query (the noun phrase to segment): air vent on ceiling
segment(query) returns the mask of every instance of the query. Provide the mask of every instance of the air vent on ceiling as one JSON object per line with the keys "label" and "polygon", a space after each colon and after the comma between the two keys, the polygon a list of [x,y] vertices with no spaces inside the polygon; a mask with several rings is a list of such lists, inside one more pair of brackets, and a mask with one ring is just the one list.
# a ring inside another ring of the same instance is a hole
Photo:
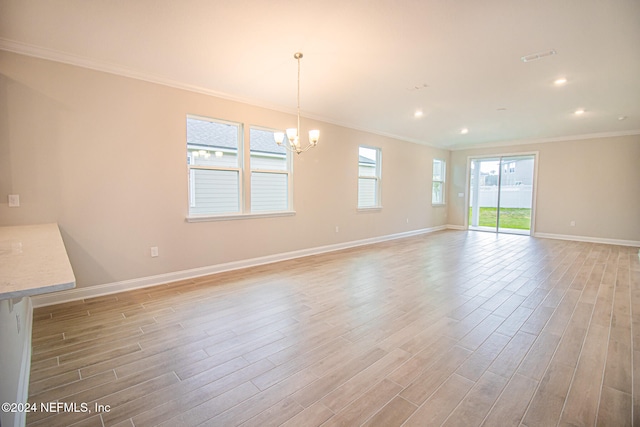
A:
{"label": "air vent on ceiling", "polygon": [[555,49],[551,49],[551,50],[532,54],[521,57],[522,62],[529,62],[541,59],[547,57],[552,56],[557,54],[556,50]]}
{"label": "air vent on ceiling", "polygon": [[418,91],[430,87],[425,83],[422,84],[413,86],[414,87],[407,88],[408,91]]}

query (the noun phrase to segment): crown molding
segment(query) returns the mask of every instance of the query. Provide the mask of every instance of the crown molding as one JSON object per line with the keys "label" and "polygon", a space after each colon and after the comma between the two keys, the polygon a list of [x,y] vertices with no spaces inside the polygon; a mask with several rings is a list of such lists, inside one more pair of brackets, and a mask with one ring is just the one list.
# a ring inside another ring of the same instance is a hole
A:
{"label": "crown molding", "polygon": [[6,39],[0,37],[0,49],[14,53],[32,57],[66,64],[143,81],[183,90],[207,95],[277,111],[296,115],[296,110],[278,105],[262,102],[252,99],[238,96],[227,93],[189,84],[154,74],[140,71],[112,63],[87,58],[60,51]]}
{"label": "crown molding", "polygon": [[635,130],[606,132],[587,134],[558,137],[531,139],[511,140],[496,142],[491,142],[475,144],[458,147],[454,146],[447,148],[452,151],[458,151],[474,149],[491,148],[497,148],[507,146],[525,145],[557,142],[581,140],[602,138],[606,138],[626,136],[640,135],[640,129],[633,129]]}
{"label": "crown molding", "polygon": [[[116,64],[92,59],[56,50],[3,38],[0,38],[0,50],[71,65],[148,82],[183,90],[206,95],[293,115],[297,113],[296,109],[285,107],[250,98],[242,97],[211,89],[178,81],[154,74],[136,70]],[[462,146],[450,146],[402,136],[390,133],[374,130],[319,115],[301,113],[302,117],[318,121],[397,140],[452,151],[458,151],[470,149],[487,148],[589,139],[635,135],[640,134],[640,129],[616,132],[609,132],[559,137],[479,143]]]}
{"label": "crown molding", "polygon": [[[249,98],[241,97],[227,93],[185,83],[150,73],[143,72],[112,63],[92,59],[26,43],[0,38],[0,49],[14,53],[75,66],[148,82],[174,88],[206,95],[293,115],[297,115],[297,110]],[[446,147],[419,140],[365,128],[319,115],[312,115],[301,113],[301,117],[364,132],[407,142],[430,146],[435,148],[446,149]]]}

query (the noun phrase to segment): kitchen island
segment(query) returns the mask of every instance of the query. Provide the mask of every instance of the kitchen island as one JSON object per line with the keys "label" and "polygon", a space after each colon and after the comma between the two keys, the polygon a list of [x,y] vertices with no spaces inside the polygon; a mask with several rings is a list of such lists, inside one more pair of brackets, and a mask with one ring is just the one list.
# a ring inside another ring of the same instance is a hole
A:
{"label": "kitchen island", "polygon": [[[75,278],[57,223],[0,227],[0,403],[16,404],[11,409],[19,409],[21,404],[27,403],[31,353],[31,339],[33,310],[30,297],[36,295],[68,289],[75,288]],[[27,413],[20,411],[4,411],[0,412],[0,425],[4,427],[24,426]]]}

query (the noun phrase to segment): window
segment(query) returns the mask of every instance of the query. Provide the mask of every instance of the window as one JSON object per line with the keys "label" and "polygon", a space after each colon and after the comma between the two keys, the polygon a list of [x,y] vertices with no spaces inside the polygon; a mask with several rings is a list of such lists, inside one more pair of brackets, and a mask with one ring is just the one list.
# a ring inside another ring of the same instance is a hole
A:
{"label": "window", "polygon": [[444,191],[445,187],[446,165],[444,160],[438,159],[434,159],[433,163],[432,204],[435,205],[445,205],[445,200]]}
{"label": "window", "polygon": [[190,188],[189,215],[214,215],[240,213],[241,209],[240,191],[242,178],[241,169],[241,145],[242,125],[235,123],[188,117],[187,122],[187,158],[189,169],[189,182]]}
{"label": "window", "polygon": [[358,208],[377,208],[381,207],[380,200],[381,160],[381,150],[378,148],[374,148],[359,146],[359,168],[358,191]]}
{"label": "window", "polygon": [[198,217],[243,215],[252,213],[282,212],[291,210],[291,159],[287,151],[276,144],[273,135],[274,131],[253,127],[249,129],[249,147],[250,168],[244,169],[244,151],[243,124],[199,117],[187,116],[187,160],[189,172],[189,216]]}
{"label": "window", "polygon": [[251,204],[251,212],[268,212],[289,210],[289,203],[290,159],[285,149],[275,143],[274,131],[257,128],[250,128]]}

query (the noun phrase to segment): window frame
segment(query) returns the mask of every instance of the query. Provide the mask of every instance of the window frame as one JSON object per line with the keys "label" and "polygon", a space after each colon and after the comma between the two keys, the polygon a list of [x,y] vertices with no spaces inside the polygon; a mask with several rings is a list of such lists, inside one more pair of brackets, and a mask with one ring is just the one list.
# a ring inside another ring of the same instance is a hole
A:
{"label": "window frame", "polygon": [[[238,126],[237,167],[202,165],[194,165],[189,149],[188,140],[185,145],[187,164],[187,222],[198,222],[245,219],[268,217],[289,216],[295,215],[293,208],[293,157],[290,152],[286,150],[287,171],[251,169],[251,152],[250,129],[256,129],[276,132],[280,130],[267,127],[254,125],[245,125],[245,123],[193,114],[187,114],[185,118],[185,132],[187,124],[187,119],[192,119],[230,125]],[[194,205],[195,188],[192,186],[194,170],[205,170],[238,171],[238,211],[218,214],[213,213],[197,214],[192,214],[191,209]],[[251,182],[252,172],[262,172],[287,174],[287,209],[280,211],[267,211],[251,212]]]}
{"label": "window frame", "polygon": [[[447,173],[446,160],[441,158],[432,158],[432,193],[431,191],[432,198],[432,206],[446,206],[446,175]],[[441,189],[442,201],[438,202],[434,201],[434,191],[436,183],[440,184]],[[440,162],[442,166],[441,176],[441,180],[436,180],[435,173],[435,162]]]}
{"label": "window frame", "polygon": [[[382,148],[362,144],[358,144],[358,151],[357,163],[358,171],[358,178],[357,182],[358,187],[357,198],[356,202],[358,211],[373,211],[382,209],[381,191],[382,183]],[[374,150],[376,153],[375,176],[367,175],[360,175],[360,148]],[[375,180],[375,196],[376,204],[372,206],[360,206],[359,202],[360,200],[360,179]]]}

